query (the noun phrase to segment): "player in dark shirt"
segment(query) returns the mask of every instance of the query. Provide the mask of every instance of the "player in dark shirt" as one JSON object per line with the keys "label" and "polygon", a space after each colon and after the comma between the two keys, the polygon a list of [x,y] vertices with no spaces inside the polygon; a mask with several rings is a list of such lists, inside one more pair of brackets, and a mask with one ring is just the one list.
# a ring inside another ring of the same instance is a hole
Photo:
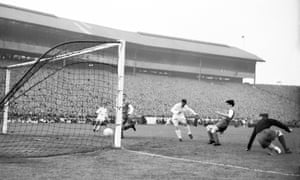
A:
{"label": "player in dark shirt", "polygon": [[124,133],[122,132],[131,128],[135,131],[136,131],[135,124],[135,123],[131,118],[132,115],[134,110],[133,106],[128,102],[126,94],[124,94],[123,104],[124,102],[123,111],[123,118],[121,134],[121,138],[124,138]]}
{"label": "player in dark shirt", "polygon": [[250,150],[254,140],[257,135],[258,135],[258,140],[262,148],[267,148],[278,153],[282,153],[279,147],[278,147],[271,143],[277,138],[281,144],[286,154],[287,153],[291,153],[290,149],[287,147],[283,133],[279,130],[274,130],[269,127],[274,126],[281,128],[288,132],[292,132],[292,129],[289,128],[278,120],[268,118],[268,114],[264,113],[265,114],[260,114],[261,118],[261,120],[257,122],[257,123],[254,128],[253,132],[251,136],[246,150],[248,151]]}
{"label": "player in dark shirt", "polygon": [[225,130],[226,130],[230,123],[230,122],[234,117],[235,113],[234,108],[235,103],[234,100],[228,100],[224,102],[229,106],[229,108],[228,113],[222,113],[217,111],[216,113],[224,117],[223,118],[223,119],[219,121],[219,122],[214,125],[209,125],[206,127],[209,138],[209,140],[208,144],[214,144],[212,145],[217,146],[221,145],[219,141],[218,134],[217,134],[218,132],[222,134],[223,134]]}

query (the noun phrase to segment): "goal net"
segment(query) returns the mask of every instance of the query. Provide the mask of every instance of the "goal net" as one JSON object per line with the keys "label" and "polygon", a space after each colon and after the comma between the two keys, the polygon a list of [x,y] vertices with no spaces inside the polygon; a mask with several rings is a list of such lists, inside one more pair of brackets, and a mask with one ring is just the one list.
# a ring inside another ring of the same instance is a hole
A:
{"label": "goal net", "polygon": [[[121,129],[123,85],[125,41],[102,42],[96,41],[77,41],[75,42],[69,42],[58,45],[52,48],[35,61],[18,64],[0,68],[0,120],[1,124],[0,145],[0,157],[31,157],[48,156],[82,152],[88,152],[107,147],[120,147],[120,131]],[[97,114],[96,111],[101,106],[105,106],[108,113],[107,126],[115,130],[115,136],[104,136],[103,133],[104,126],[100,126],[100,130],[93,131]]]}

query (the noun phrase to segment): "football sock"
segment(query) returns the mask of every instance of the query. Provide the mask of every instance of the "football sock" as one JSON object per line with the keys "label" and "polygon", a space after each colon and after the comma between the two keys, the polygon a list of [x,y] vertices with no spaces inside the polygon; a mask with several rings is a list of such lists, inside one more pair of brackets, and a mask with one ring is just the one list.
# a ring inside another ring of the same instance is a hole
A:
{"label": "football sock", "polygon": [[121,136],[122,140],[124,138],[124,134],[122,129],[121,131]]}
{"label": "football sock", "polygon": [[130,126],[132,125],[125,125],[124,127],[123,125],[123,130],[127,130],[132,127]]}
{"label": "football sock", "polygon": [[192,134],[191,130],[189,125],[186,126],[187,129],[188,135]]}
{"label": "football sock", "polygon": [[278,154],[281,154],[281,149],[278,147],[271,143],[268,148],[269,149],[272,151],[274,151]]}
{"label": "football sock", "polygon": [[182,139],[181,132],[179,129],[177,130],[175,130],[175,132],[178,138],[181,139]]}
{"label": "football sock", "polygon": [[100,129],[100,125],[97,125],[95,130],[98,131]]}
{"label": "football sock", "polygon": [[135,124],[132,124],[131,127],[134,131],[136,131]]}
{"label": "football sock", "polygon": [[213,144],[214,143],[214,139],[212,134],[209,130],[207,133],[208,133],[209,139],[209,144]]}
{"label": "football sock", "polygon": [[218,139],[218,134],[217,133],[213,133],[212,135],[215,143],[215,145],[220,145],[219,138]]}

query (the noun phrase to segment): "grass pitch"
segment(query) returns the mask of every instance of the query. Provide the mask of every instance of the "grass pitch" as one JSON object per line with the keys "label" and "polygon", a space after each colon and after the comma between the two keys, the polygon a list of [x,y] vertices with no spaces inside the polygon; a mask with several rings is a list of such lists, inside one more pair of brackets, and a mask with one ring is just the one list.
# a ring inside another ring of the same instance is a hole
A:
{"label": "grass pitch", "polygon": [[222,146],[215,147],[207,144],[207,135],[204,127],[200,126],[191,128],[195,139],[190,140],[182,126],[183,138],[183,142],[179,142],[175,134],[173,126],[157,125],[149,126],[138,125],[136,132],[129,130],[125,132],[125,138],[122,142],[124,149],[103,148],[91,153],[84,153],[50,157],[44,158],[10,158],[0,159],[0,179],[124,179],[213,179],[300,179],[300,129],[296,129],[290,134],[286,133],[287,143],[293,152],[292,154],[285,154],[270,156],[255,142],[250,152],[245,151],[248,141],[253,129],[245,128],[238,128],[230,127],[220,138]]}

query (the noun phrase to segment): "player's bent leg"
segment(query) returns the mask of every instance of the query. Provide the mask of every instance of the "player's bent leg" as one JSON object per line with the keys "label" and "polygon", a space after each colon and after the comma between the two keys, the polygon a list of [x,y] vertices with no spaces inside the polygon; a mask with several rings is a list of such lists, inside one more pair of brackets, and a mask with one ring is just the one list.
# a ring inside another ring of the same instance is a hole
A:
{"label": "player's bent leg", "polygon": [[193,137],[189,124],[188,125],[185,119],[183,122],[182,120],[183,125],[186,127],[187,131],[187,133],[190,139],[193,139]]}
{"label": "player's bent leg", "polygon": [[214,140],[215,141],[214,146],[220,146],[221,144],[220,145],[218,134],[219,130],[218,126],[214,125],[216,126],[213,126],[212,132]]}
{"label": "player's bent leg", "polygon": [[283,148],[286,154],[287,153],[288,155],[288,153],[292,153],[290,149],[287,147],[285,139],[283,133],[279,130],[276,131],[276,132],[278,135],[278,139]]}
{"label": "player's bent leg", "polygon": [[98,121],[96,121],[94,125],[93,130],[94,132],[98,131],[100,126],[100,122]]}
{"label": "player's bent leg", "polygon": [[212,134],[214,139],[214,143],[215,141],[214,146],[220,146],[221,145],[219,141],[219,138],[217,132],[216,132]]}
{"label": "player's bent leg", "polygon": [[100,124],[98,124],[95,130],[95,131],[99,131],[100,128]]}
{"label": "player's bent leg", "polygon": [[276,152],[277,154],[281,154],[281,149],[277,146],[276,146],[272,143],[267,147],[271,152],[270,156],[271,154],[272,156],[272,152]]}
{"label": "player's bent leg", "polygon": [[135,131],[136,131],[136,127],[135,126],[136,122],[130,118],[129,120],[130,128],[131,128]]}
{"label": "player's bent leg", "polygon": [[193,139],[193,136],[189,125],[187,123],[185,126],[187,130],[187,133],[190,139]]}
{"label": "player's bent leg", "polygon": [[193,139],[193,136],[189,125],[186,126],[188,133],[188,135],[190,139]]}
{"label": "player's bent leg", "polygon": [[121,131],[121,139],[124,139],[124,131],[125,125],[127,121],[124,119],[123,119]]}
{"label": "player's bent leg", "polygon": [[123,129],[124,131],[130,129],[131,128],[135,131],[136,131],[135,124],[131,123],[133,124],[127,124],[123,126]]}
{"label": "player's bent leg", "polygon": [[121,139],[124,139],[124,133],[122,128],[121,131]]}
{"label": "player's bent leg", "polygon": [[179,127],[179,123],[177,119],[172,119],[173,125],[174,123],[175,131],[176,135],[180,142],[181,141],[182,141],[181,129],[180,131]]}
{"label": "player's bent leg", "polygon": [[208,142],[211,144],[215,144],[213,145],[217,146],[221,145],[219,141],[218,134],[217,135],[218,127],[215,125],[210,125],[207,127],[209,136],[211,141]]}
{"label": "player's bent leg", "polygon": [[131,128],[135,131],[136,131],[135,123],[132,123],[131,127],[132,126]]}
{"label": "player's bent leg", "polygon": [[123,124],[123,128],[121,129],[126,130],[127,130],[131,128],[135,131],[136,131],[135,124],[135,122],[131,120],[132,119],[128,116],[126,116],[125,118],[124,116]]}
{"label": "player's bent leg", "polygon": [[209,125],[206,127],[209,139],[208,145],[209,144],[214,144],[215,143],[212,131],[213,127],[213,125]]}
{"label": "player's bent leg", "polygon": [[125,131],[129,129],[130,128],[131,128],[129,124],[127,124],[123,126],[123,130]]}
{"label": "player's bent leg", "polygon": [[175,130],[175,132],[179,140],[179,141],[183,141],[182,140],[181,130],[177,127]]}

